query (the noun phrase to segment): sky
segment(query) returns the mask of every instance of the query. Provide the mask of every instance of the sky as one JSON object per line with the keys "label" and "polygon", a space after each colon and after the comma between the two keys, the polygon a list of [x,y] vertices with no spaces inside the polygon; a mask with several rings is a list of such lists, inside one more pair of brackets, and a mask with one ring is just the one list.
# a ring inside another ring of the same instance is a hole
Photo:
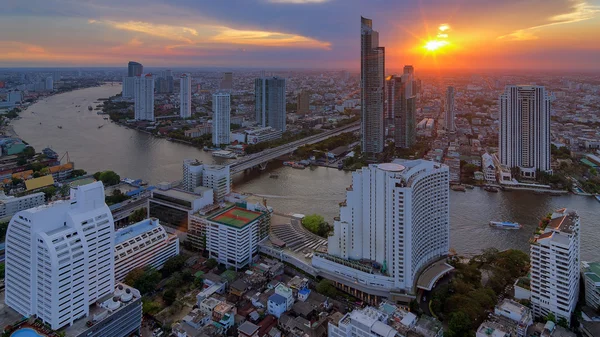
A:
{"label": "sky", "polygon": [[290,68],[319,68],[358,70],[360,54],[360,15],[373,19],[373,28],[380,32],[380,44],[386,48],[386,68],[399,69],[405,64],[413,64],[417,70],[521,69],[530,70],[566,69],[571,70],[600,70],[600,0],[291,0],[3,0],[0,15],[0,67],[44,67],[125,66],[130,59],[151,67]]}

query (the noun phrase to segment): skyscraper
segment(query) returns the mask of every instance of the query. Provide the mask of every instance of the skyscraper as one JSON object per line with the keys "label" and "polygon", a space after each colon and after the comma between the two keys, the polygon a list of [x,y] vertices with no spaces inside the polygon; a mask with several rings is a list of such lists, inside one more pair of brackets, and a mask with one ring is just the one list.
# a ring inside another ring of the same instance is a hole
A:
{"label": "skyscraper", "polygon": [[543,86],[520,85],[518,86],[506,86],[505,91],[500,97],[500,118],[499,147],[501,164],[510,168],[519,167],[522,176],[534,178],[537,170],[551,172],[550,159],[550,98]]}
{"label": "skyscraper", "polygon": [[8,224],[6,246],[6,304],[25,317],[35,316],[55,329],[71,324],[76,320],[89,314],[89,306],[114,290],[114,224],[112,215],[104,199],[104,187],[100,181],[72,189],[70,201],[60,201],[47,206],[41,206],[17,213]]}
{"label": "skyscraper", "polygon": [[277,130],[284,132],[286,131],[286,81],[284,78],[276,77],[261,77],[256,79],[255,80],[255,104],[256,122],[260,125],[264,127],[270,126]]}
{"label": "skyscraper", "polygon": [[[414,293],[413,286],[420,271],[427,265],[446,255],[449,249],[449,178],[448,167],[438,163],[422,160],[396,160],[392,163],[380,164],[372,164],[353,173],[352,185],[346,191],[346,201],[340,204],[340,215],[334,222],[334,234],[328,238],[328,255],[314,256],[313,265],[326,274],[332,273],[336,280],[350,287],[355,283],[365,283],[373,293],[400,290]],[[381,269],[376,273],[370,274],[354,270],[351,263],[346,265],[335,259],[356,261],[363,260],[373,261]]]}
{"label": "skyscraper", "polygon": [[232,90],[233,86],[233,73],[231,72],[225,72],[224,71],[223,76],[220,86],[220,89],[223,90]]}
{"label": "skyscraper", "polygon": [[362,107],[361,117],[362,151],[371,155],[382,152],[384,147],[384,95],[385,77],[384,73],[385,65],[385,48],[379,46],[379,32],[372,30],[372,20],[361,17],[361,109]]}
{"label": "skyscraper", "polygon": [[129,61],[128,66],[128,77],[132,77],[141,76],[141,75],[143,72],[143,65],[137,62],[131,61]]}
{"label": "skyscraper", "polygon": [[579,293],[580,265],[580,220],[576,211],[563,208],[554,212],[540,234],[536,234],[530,245],[531,265],[531,300],[534,316],[539,317],[545,317],[552,312],[556,318],[564,318],[569,322],[578,300]]}
{"label": "skyscraper", "polygon": [[449,132],[455,132],[455,123],[454,121],[455,117],[455,113],[454,98],[455,94],[454,87],[448,86],[446,91],[445,108],[445,129]]}
{"label": "skyscraper", "polygon": [[203,163],[195,159],[185,159],[183,162],[183,171],[182,188],[189,192],[193,192],[195,188],[202,185],[202,176],[204,168]]}
{"label": "skyscraper", "polygon": [[182,74],[180,78],[180,118],[189,118],[192,116],[191,109],[191,74]]}
{"label": "skyscraper", "polygon": [[394,75],[388,76],[386,80],[387,104],[386,106],[388,118],[394,122],[394,138],[396,147],[407,148],[413,145],[416,141],[416,95],[415,91],[416,87],[413,75],[413,70],[412,66],[406,66],[404,70],[404,74],[400,76]]}
{"label": "skyscraper", "polygon": [[53,91],[54,89],[54,81],[52,76],[48,76],[45,80],[45,90],[49,91]]}
{"label": "skyscraper", "polygon": [[308,92],[303,90],[298,94],[297,99],[297,113],[300,114],[308,114],[310,111],[310,104],[309,102],[310,96]]}
{"label": "skyscraper", "polygon": [[174,89],[174,79],[171,70],[164,70],[159,72],[156,81],[157,92],[165,94],[166,93],[173,93]]}
{"label": "skyscraper", "polygon": [[154,80],[152,74],[145,74],[134,79],[134,97],[135,105],[134,103],[135,120],[139,120],[154,121]]}
{"label": "skyscraper", "polygon": [[230,97],[229,93],[222,92],[213,94],[212,98],[213,110],[213,126],[212,141],[215,146],[219,146],[222,144],[230,144],[230,116],[231,112]]}

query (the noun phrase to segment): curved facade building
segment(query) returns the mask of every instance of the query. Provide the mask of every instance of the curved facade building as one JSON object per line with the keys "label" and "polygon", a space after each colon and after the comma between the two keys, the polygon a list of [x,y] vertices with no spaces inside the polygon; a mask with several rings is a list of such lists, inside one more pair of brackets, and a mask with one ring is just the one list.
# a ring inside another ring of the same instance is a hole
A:
{"label": "curved facade building", "polygon": [[[321,254],[312,260],[315,267],[332,271],[341,278],[356,279],[361,283],[376,288],[401,291],[412,293],[419,272],[432,262],[446,255],[449,250],[449,171],[447,166],[438,163],[422,160],[397,160],[392,163],[380,164],[373,164],[353,173],[353,183],[347,190],[347,200],[340,204],[340,216],[334,220],[334,234],[328,238],[328,254]],[[358,275],[353,269],[364,273]]]}

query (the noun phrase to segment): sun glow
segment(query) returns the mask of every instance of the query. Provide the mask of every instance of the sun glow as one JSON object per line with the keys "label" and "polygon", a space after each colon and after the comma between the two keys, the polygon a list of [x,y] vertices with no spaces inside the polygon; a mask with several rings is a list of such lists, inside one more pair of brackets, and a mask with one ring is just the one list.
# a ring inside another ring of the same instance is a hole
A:
{"label": "sun glow", "polygon": [[443,47],[448,45],[449,43],[446,41],[434,40],[430,40],[425,43],[424,48],[429,51],[436,51]]}

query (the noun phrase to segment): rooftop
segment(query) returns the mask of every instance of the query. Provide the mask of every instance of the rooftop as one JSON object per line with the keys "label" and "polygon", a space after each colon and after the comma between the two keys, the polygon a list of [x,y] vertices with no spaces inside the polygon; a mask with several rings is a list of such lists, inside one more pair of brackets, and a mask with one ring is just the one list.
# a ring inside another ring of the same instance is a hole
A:
{"label": "rooftop", "polygon": [[153,190],[153,194],[159,194],[167,196],[173,198],[190,202],[191,203],[196,200],[202,197],[200,196],[183,190],[175,189],[170,189],[166,190]]}
{"label": "rooftop", "polygon": [[25,183],[27,191],[33,190],[44,187],[49,186],[54,184],[54,180],[52,176],[53,175],[48,175],[37,178],[30,179],[25,181]]}
{"label": "rooftop", "polygon": [[256,325],[248,321],[246,321],[238,327],[238,331],[244,334],[244,335],[251,336],[259,330],[259,326]]}
{"label": "rooftop", "polygon": [[572,233],[578,216],[574,211],[567,213],[569,211],[565,210],[559,213],[565,214],[565,215],[551,219],[547,227],[555,230],[567,233]]}
{"label": "rooftop", "polygon": [[158,219],[154,218],[149,218],[151,219],[146,219],[121,229],[117,230],[115,234],[115,245],[119,244],[142,234],[150,231],[160,226]]}
{"label": "rooftop", "polygon": [[270,296],[268,300],[278,305],[282,305],[287,303],[286,299],[282,296],[278,294],[274,294]]}
{"label": "rooftop", "polygon": [[234,206],[221,213],[209,218],[209,220],[226,225],[237,228],[242,228],[249,224],[255,220],[263,214],[261,213],[244,209],[240,207]]}

